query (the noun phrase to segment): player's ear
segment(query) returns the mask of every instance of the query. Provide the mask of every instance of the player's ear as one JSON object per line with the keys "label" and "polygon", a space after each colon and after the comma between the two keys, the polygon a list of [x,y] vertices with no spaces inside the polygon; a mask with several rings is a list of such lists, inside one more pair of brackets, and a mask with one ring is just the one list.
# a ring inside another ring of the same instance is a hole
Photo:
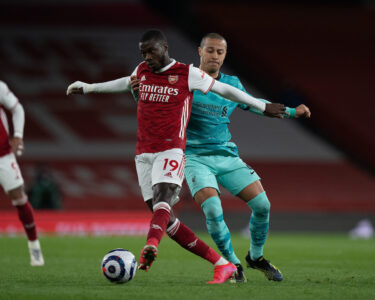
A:
{"label": "player's ear", "polygon": [[202,57],[202,48],[200,47],[198,47],[198,52],[200,57]]}

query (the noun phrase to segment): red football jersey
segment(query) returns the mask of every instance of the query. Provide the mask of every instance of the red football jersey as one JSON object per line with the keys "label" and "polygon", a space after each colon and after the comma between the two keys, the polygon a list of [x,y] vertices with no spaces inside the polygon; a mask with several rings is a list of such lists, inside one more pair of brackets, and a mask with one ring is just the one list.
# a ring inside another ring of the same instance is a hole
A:
{"label": "red football jersey", "polygon": [[[196,75],[197,69],[193,67],[173,60],[171,64],[154,73],[145,62],[141,63],[136,70],[137,77],[140,81],[139,90],[139,96],[137,114],[138,123],[137,142],[136,154],[147,153],[154,153],[163,151],[174,148],[179,148],[184,150],[186,146],[186,129],[190,116],[191,111],[194,85],[200,87],[205,86],[208,92],[213,83],[213,79],[207,79],[208,75],[204,73]],[[192,68],[196,69],[194,78],[189,73]]]}
{"label": "red football jersey", "polygon": [[10,153],[11,151],[11,147],[9,141],[9,134],[8,121],[5,113],[4,108],[10,110],[18,103],[18,99],[14,95],[8,88],[4,82],[0,81],[0,157]]}
{"label": "red football jersey", "polygon": [[11,151],[11,147],[9,141],[9,136],[8,131],[9,131],[8,127],[8,123],[6,115],[1,105],[0,106],[0,157],[10,153]]}

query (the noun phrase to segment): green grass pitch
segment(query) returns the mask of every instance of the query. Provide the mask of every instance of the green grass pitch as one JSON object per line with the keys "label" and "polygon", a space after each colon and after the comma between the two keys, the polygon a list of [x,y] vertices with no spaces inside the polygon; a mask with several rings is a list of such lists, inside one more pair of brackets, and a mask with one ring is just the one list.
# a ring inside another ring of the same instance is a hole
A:
{"label": "green grass pitch", "polygon": [[[101,259],[110,250],[120,247],[128,249],[138,256],[145,241],[145,237],[42,237],[41,241],[46,263],[44,267],[30,267],[25,238],[0,237],[0,299],[178,299],[320,299],[375,299],[375,240],[349,240],[346,235],[294,234],[281,234],[271,233],[265,248],[265,257],[270,259],[283,273],[285,279],[281,282],[268,281],[261,272],[251,269],[245,269],[248,282],[244,284],[205,285],[206,281],[211,280],[213,272],[212,266],[207,262],[187,252],[165,236],[159,247],[159,255],[149,272],[137,271],[135,278],[127,284],[111,284],[101,275]],[[236,252],[244,264],[244,259],[248,246],[248,239],[234,233],[232,239]],[[199,235],[213,247],[212,242],[207,234]]]}

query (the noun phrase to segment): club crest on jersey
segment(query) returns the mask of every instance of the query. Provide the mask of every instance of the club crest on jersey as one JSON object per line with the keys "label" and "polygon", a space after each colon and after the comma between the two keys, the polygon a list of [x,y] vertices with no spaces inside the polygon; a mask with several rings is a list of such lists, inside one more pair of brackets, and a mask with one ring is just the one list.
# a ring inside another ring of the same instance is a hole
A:
{"label": "club crest on jersey", "polygon": [[174,84],[177,83],[178,79],[178,75],[169,75],[168,77],[168,81],[170,84]]}

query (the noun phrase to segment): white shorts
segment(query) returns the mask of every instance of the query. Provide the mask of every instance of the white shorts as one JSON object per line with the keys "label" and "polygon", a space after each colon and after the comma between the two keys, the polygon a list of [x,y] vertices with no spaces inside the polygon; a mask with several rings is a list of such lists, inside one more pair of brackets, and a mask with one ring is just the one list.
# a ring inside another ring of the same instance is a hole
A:
{"label": "white shorts", "polygon": [[12,153],[7,154],[7,155],[0,157],[0,183],[6,193],[10,191],[23,185],[24,183],[20,169],[15,157],[16,156]]}
{"label": "white shorts", "polygon": [[166,151],[155,153],[144,153],[136,156],[135,160],[138,179],[144,201],[146,201],[153,198],[153,192],[152,188],[155,184],[162,183],[171,183],[176,184],[181,187],[184,177],[185,157],[182,149],[174,148]]}

